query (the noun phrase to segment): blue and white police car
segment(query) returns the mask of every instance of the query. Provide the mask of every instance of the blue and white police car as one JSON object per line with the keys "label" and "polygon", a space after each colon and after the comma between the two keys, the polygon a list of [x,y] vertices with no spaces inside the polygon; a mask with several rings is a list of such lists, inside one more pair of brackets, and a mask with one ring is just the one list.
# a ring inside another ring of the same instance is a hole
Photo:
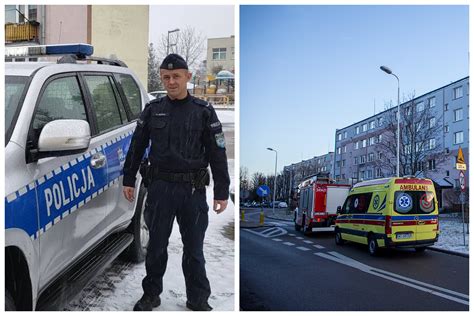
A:
{"label": "blue and white police car", "polygon": [[5,68],[5,130],[6,134],[5,165],[5,310],[56,310],[121,253],[138,262],[144,260],[148,238],[148,232],[142,216],[147,192],[138,182],[139,194],[134,203],[130,203],[123,197],[121,180],[123,166],[138,116],[148,99],[147,93],[136,76],[123,62],[92,57],[93,47],[85,44],[6,48],[6,58],[62,55],[56,62],[7,62]]}

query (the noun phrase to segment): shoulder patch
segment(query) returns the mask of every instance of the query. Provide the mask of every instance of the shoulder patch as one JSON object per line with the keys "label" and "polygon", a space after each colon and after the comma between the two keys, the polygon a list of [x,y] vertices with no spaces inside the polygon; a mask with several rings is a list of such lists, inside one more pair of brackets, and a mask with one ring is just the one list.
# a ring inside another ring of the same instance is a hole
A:
{"label": "shoulder patch", "polygon": [[209,103],[208,102],[198,98],[194,97],[193,102],[199,105],[208,107],[209,105]]}

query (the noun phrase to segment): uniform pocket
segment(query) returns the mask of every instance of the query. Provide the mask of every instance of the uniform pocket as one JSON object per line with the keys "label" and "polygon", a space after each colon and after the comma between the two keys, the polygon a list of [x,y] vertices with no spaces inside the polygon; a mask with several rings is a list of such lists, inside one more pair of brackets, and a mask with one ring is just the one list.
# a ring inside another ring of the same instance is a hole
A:
{"label": "uniform pocket", "polygon": [[158,147],[158,149],[167,149],[169,146],[169,118],[167,117],[163,117],[153,116],[152,119],[151,124],[151,128],[152,140]]}

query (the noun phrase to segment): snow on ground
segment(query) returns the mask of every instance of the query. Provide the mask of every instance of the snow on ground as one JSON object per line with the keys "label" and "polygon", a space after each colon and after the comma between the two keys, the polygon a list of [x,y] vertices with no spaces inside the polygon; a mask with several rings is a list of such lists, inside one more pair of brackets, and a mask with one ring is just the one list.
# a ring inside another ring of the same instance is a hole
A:
{"label": "snow on ground", "polygon": [[235,111],[231,110],[216,110],[216,113],[219,119],[222,124],[230,123],[234,123],[235,121]]}
{"label": "snow on ground", "polygon": [[[234,206],[230,198],[227,209],[222,214],[217,214],[212,210],[213,202],[213,183],[207,188],[207,202],[210,207],[209,214],[209,225],[205,235],[204,249],[207,275],[211,286],[211,295],[208,303],[217,311],[234,311],[234,302],[235,298],[234,283],[235,251],[234,240]],[[145,274],[145,263],[134,264],[117,261],[114,265],[99,276],[86,288],[64,310],[113,311],[132,311],[135,303],[143,294],[141,284]],[[164,289],[161,295],[161,305],[153,311],[186,311],[186,294],[184,277],[181,269],[182,244],[178,225],[175,221],[168,248],[168,263],[163,282]],[[231,181],[234,182],[234,160],[229,158],[228,162]],[[231,228],[226,229],[224,235],[224,229],[227,225]]]}
{"label": "snow on ground", "polygon": [[465,247],[464,245],[462,219],[458,214],[440,214],[440,236],[438,242],[433,246],[436,248],[468,254],[469,252],[469,234],[467,234],[468,224],[464,224],[466,233],[465,238]]}

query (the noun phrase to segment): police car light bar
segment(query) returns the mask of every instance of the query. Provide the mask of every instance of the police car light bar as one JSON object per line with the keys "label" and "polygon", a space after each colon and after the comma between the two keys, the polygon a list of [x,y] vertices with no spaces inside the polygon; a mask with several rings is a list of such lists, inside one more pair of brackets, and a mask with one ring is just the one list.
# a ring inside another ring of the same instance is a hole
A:
{"label": "police car light bar", "polygon": [[91,56],[93,53],[93,46],[88,44],[79,43],[77,44],[65,44],[49,45],[27,46],[5,47],[5,58],[26,57],[42,56],[53,55],[64,55],[71,54],[75,55],[79,57]]}

